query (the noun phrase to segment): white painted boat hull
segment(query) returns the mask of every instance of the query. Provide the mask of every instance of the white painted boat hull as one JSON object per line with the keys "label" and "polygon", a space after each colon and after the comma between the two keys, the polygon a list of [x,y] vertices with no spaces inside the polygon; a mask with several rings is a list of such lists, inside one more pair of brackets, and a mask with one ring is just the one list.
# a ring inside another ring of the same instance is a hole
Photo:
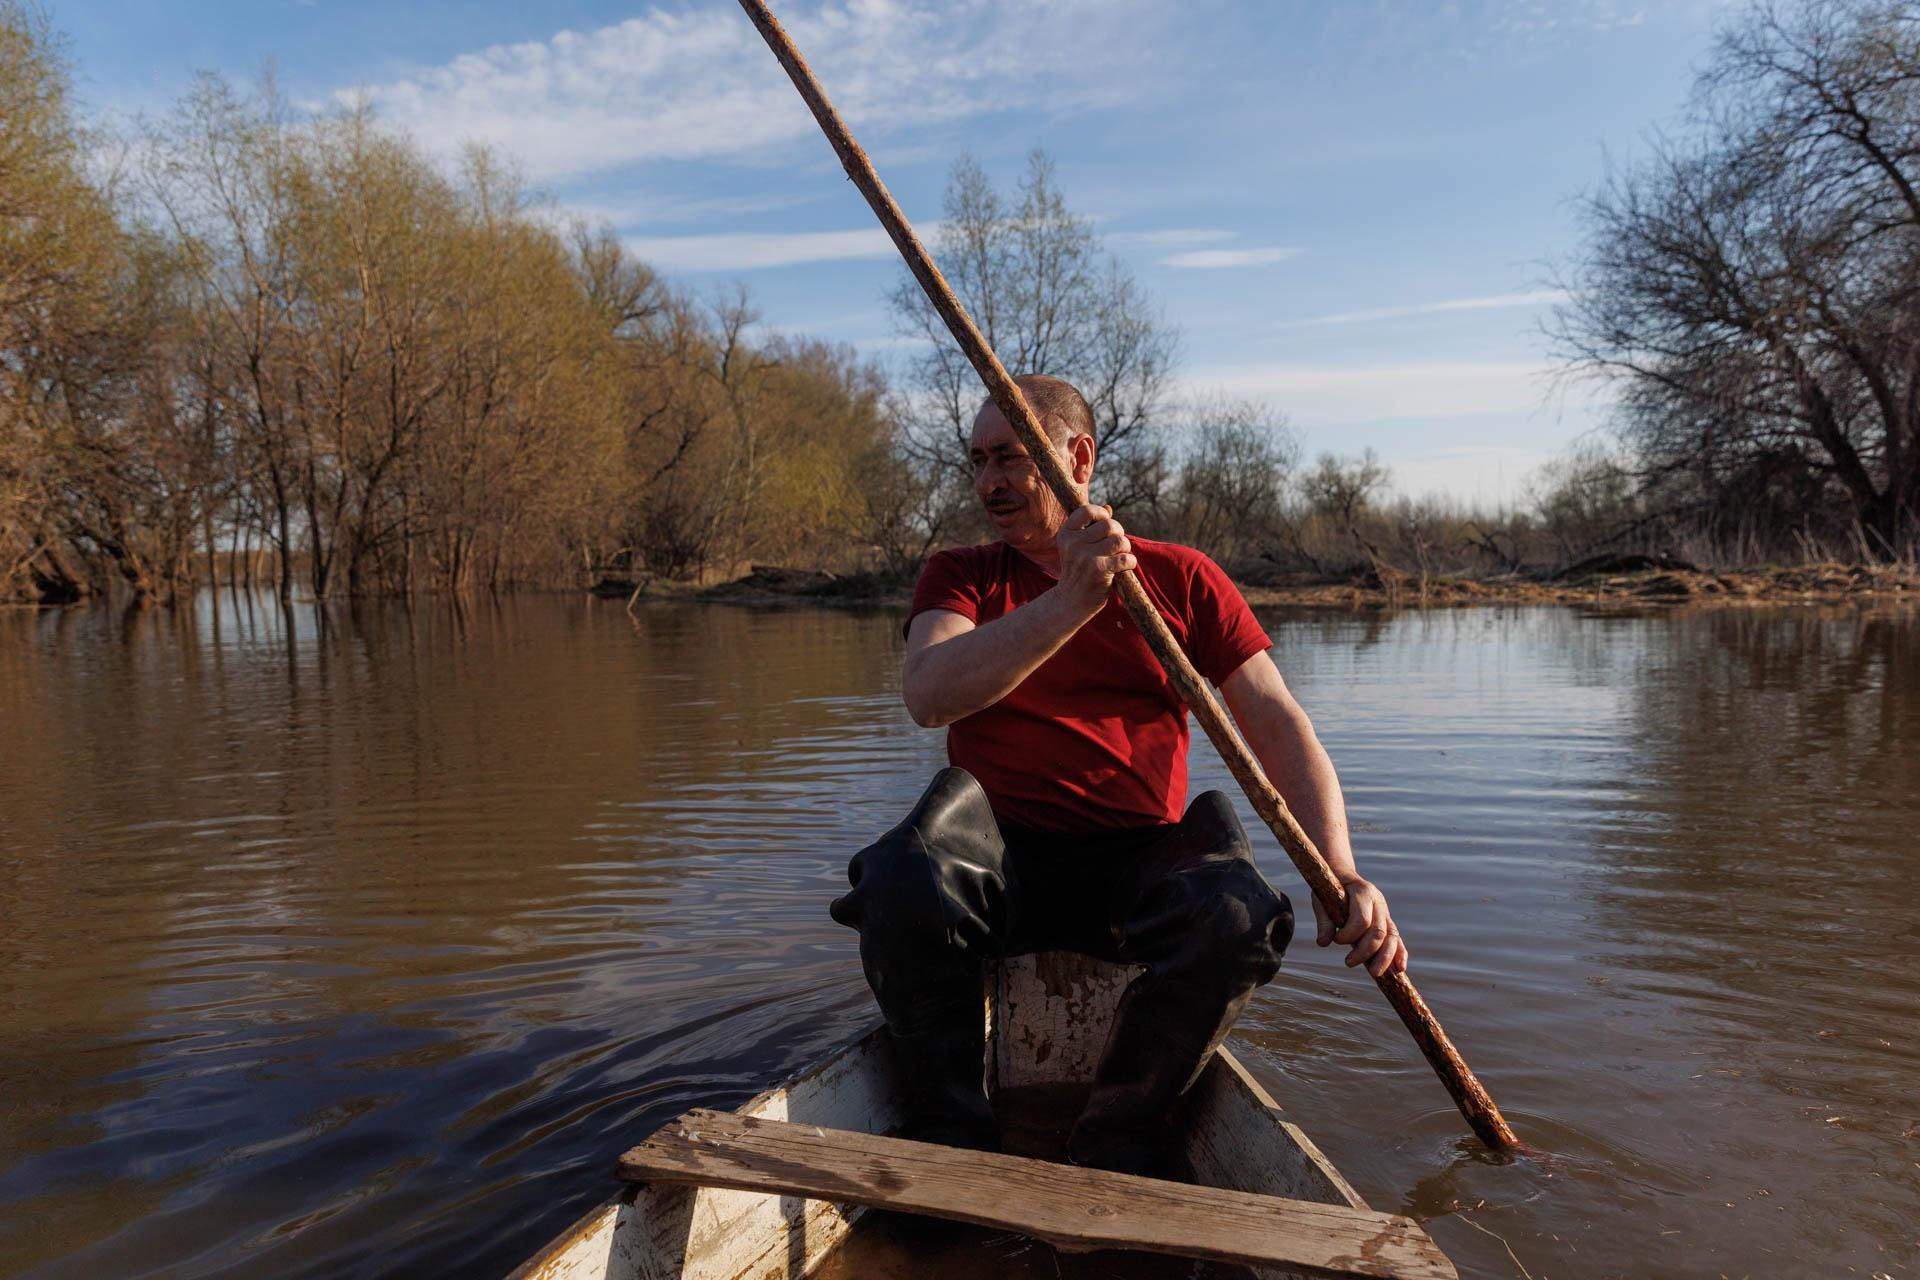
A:
{"label": "white painted boat hull", "polygon": [[[802,1280],[840,1243],[864,1210],[821,1201],[702,1187],[634,1186],[586,1215],[515,1272],[508,1280]],[[990,982],[988,1083],[994,1089],[1090,1080],[1117,998],[1131,972],[1066,952],[1015,958],[998,967]],[[1361,1198],[1223,1045],[1195,1085],[1186,1153],[1202,1183],[1241,1191],[1364,1208]],[[899,1127],[901,1112],[885,1030],[878,1028],[738,1109],[746,1115],[845,1130],[886,1133]]]}

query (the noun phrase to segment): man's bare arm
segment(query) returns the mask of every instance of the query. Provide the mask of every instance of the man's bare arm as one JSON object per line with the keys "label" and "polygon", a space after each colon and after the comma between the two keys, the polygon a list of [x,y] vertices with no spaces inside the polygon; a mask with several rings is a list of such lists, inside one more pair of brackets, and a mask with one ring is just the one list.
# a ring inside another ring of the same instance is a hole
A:
{"label": "man's bare arm", "polygon": [[1253,656],[1219,686],[1242,736],[1302,827],[1348,892],[1350,912],[1347,924],[1336,933],[1316,900],[1319,945],[1351,944],[1347,965],[1365,963],[1373,975],[1406,968],[1407,953],[1381,891],[1359,875],[1353,856],[1341,788],[1332,761],[1266,652]]}
{"label": "man's bare arm", "polygon": [[1084,506],[1069,515],[1056,539],[1061,574],[1054,586],[1008,614],[979,626],[951,610],[928,610],[912,619],[903,669],[903,699],[913,719],[924,727],[941,727],[992,705],[1007,695],[1104,607],[1115,573],[1136,566],[1122,527],[1104,506]]}
{"label": "man's bare arm", "polygon": [[1056,591],[1050,590],[1021,607],[980,627],[957,613],[935,609],[917,615],[910,626],[903,675],[903,698],[911,716],[921,727],[941,727],[992,705],[1008,694],[1070,638],[1088,618]]}

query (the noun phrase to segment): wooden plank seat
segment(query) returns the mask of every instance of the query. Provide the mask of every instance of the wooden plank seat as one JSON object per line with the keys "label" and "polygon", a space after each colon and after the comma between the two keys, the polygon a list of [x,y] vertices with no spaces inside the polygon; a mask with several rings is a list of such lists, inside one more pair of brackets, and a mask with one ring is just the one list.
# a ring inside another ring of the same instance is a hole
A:
{"label": "wooden plank seat", "polygon": [[618,1176],[630,1182],[694,1184],[890,1209],[968,1222],[1031,1236],[1067,1250],[1130,1249],[1333,1277],[1394,1277],[1429,1280],[1455,1276],[1454,1268],[1419,1226],[1409,1218],[1339,1205],[1287,1199],[1118,1174],[1008,1155],[975,1152],[893,1138],[701,1109],[687,1113],[620,1158]]}

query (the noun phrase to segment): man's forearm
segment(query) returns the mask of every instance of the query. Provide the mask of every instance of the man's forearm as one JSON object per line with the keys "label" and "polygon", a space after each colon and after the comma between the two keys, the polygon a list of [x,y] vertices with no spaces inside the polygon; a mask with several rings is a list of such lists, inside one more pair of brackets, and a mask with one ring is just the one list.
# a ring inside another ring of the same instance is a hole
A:
{"label": "man's forearm", "polygon": [[1296,820],[1326,860],[1337,879],[1344,883],[1357,877],[1341,789],[1332,762],[1308,726],[1303,734],[1289,726],[1279,735],[1284,741],[1254,752],[1271,780],[1280,792]]}
{"label": "man's forearm", "polygon": [[1021,683],[1093,616],[1076,607],[1059,589],[1050,589],[1000,618],[951,637],[910,655],[903,669],[903,698],[915,722],[925,727],[941,727],[997,703]]}
{"label": "man's forearm", "polygon": [[1244,695],[1234,700],[1235,720],[1248,744],[1297,821],[1343,884],[1357,876],[1341,789],[1332,761],[1319,741],[1305,712],[1283,691],[1275,675],[1277,690],[1262,699]]}
{"label": "man's forearm", "polygon": [[1346,890],[1346,920],[1336,928],[1326,903],[1315,900],[1319,945],[1352,944],[1344,963],[1350,966],[1364,964],[1375,977],[1406,968],[1408,951],[1392,920],[1385,896],[1357,872],[1350,843],[1345,808],[1337,775],[1308,718],[1291,695],[1269,657],[1264,652],[1249,660],[1220,686],[1241,733],[1302,828]]}

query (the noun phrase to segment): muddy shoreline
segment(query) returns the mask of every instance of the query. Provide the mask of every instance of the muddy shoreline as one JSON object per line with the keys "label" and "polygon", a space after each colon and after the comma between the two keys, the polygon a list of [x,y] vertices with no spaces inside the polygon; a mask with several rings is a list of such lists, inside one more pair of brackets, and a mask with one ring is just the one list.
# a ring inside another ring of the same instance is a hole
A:
{"label": "muddy shoreline", "polygon": [[[1818,604],[1920,600],[1920,566],[1825,563],[1715,570],[1678,565],[1619,566],[1544,580],[1521,574],[1480,577],[1369,573],[1349,577],[1253,572],[1234,576],[1250,605],[1339,609],[1440,608],[1531,605],[1610,606]],[[635,593],[635,584],[610,581],[595,586],[595,595],[632,600],[634,606],[665,602],[731,603],[740,605],[869,608],[906,607],[914,585],[909,577],[880,574],[838,575],[819,570],[756,566],[746,577],[706,586],[654,582]]]}

